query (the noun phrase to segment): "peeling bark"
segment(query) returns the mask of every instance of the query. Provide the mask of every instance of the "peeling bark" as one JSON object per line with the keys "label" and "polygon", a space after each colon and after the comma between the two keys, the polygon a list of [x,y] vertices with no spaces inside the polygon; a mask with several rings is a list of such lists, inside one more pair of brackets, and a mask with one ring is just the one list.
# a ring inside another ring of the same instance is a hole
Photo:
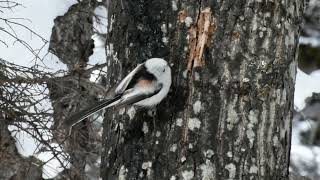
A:
{"label": "peeling bark", "polygon": [[[221,1],[217,2],[199,1],[192,2],[178,1],[123,1],[110,1],[108,9],[109,29],[106,46],[109,64],[107,81],[110,88],[138,64],[152,57],[162,57],[168,61],[172,68],[173,84],[168,97],[156,109],[146,110],[131,107],[107,112],[104,124],[102,169],[102,179],[268,179],[288,179],[289,160],[293,98],[296,64],[296,56],[299,26],[303,9],[303,2],[291,0],[287,1]],[[204,22],[203,30],[192,30],[191,22],[197,22],[202,12],[206,12],[209,8],[212,12],[211,17],[212,21],[204,19],[205,22],[216,22],[212,38],[207,34],[208,26]],[[196,39],[198,45],[192,44],[190,37]],[[198,55],[191,58],[195,46]]]}

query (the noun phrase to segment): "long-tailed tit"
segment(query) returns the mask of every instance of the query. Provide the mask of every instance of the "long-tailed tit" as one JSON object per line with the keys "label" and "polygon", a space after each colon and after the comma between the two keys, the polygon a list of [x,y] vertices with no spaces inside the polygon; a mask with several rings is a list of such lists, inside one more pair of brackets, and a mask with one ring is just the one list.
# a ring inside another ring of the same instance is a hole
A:
{"label": "long-tailed tit", "polygon": [[150,107],[154,106],[158,104],[165,98],[169,91],[171,84],[171,70],[168,64],[165,60],[158,58],[148,59],[145,63],[140,64],[131,72],[124,78],[116,88],[114,92],[115,96],[110,99],[103,100],[91,107],[73,115],[69,118],[64,121],[64,126],[69,128],[88,117],[101,110],[109,107],[129,105],[132,104],[136,106],[146,107]]}

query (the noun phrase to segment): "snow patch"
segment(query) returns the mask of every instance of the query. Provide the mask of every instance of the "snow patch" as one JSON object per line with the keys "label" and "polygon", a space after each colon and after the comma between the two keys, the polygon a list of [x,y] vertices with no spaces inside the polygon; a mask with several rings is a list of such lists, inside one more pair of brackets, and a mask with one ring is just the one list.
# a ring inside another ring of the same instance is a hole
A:
{"label": "snow patch", "polygon": [[294,99],[294,103],[298,110],[302,110],[305,106],[305,99],[308,97],[312,96],[312,93],[315,92],[319,93],[320,91],[320,78],[315,78],[314,74],[313,76],[307,75],[307,74],[303,72],[298,68],[297,71],[295,88]]}

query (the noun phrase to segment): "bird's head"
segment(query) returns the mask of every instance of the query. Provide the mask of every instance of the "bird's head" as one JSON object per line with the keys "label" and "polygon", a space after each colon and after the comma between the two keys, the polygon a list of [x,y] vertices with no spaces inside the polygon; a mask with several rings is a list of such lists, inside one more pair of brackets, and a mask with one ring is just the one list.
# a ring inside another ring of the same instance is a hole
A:
{"label": "bird's head", "polygon": [[164,84],[171,84],[171,69],[167,62],[163,59],[159,58],[150,58],[152,59],[148,59],[145,63],[145,66],[148,72],[152,74],[156,77],[158,81]]}

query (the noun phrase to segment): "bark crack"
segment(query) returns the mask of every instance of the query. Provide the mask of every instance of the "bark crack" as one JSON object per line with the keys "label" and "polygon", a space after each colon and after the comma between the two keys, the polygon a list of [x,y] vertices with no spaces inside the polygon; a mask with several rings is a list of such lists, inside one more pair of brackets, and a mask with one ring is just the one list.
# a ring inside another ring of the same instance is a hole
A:
{"label": "bark crack", "polygon": [[[203,10],[200,13],[195,24],[190,27],[189,32],[189,56],[188,63],[187,67],[189,71],[196,67],[201,67],[205,64],[203,57],[204,49],[210,45],[210,39],[215,31],[216,29],[216,21],[214,17],[212,17],[212,13],[211,9],[208,7]],[[183,15],[180,19],[180,22],[182,18],[183,20]],[[182,15],[184,14],[183,12]]]}

